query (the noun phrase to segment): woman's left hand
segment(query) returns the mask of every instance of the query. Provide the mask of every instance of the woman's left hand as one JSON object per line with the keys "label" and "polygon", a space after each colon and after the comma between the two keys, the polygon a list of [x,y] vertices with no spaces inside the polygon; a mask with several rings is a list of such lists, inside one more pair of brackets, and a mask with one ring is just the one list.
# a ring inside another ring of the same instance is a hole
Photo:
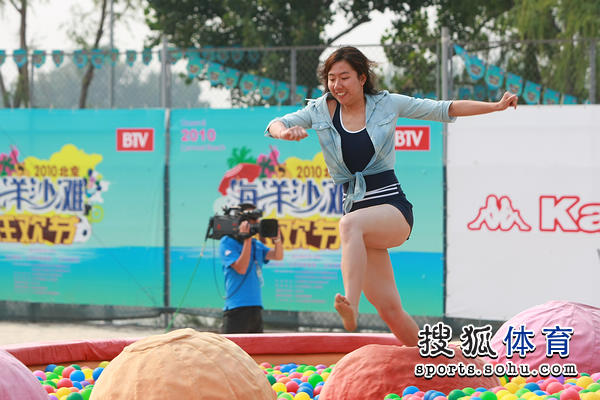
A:
{"label": "woman's left hand", "polygon": [[517,106],[518,96],[509,92],[505,92],[501,100],[496,103],[498,108],[498,111],[502,111],[512,106],[516,109]]}

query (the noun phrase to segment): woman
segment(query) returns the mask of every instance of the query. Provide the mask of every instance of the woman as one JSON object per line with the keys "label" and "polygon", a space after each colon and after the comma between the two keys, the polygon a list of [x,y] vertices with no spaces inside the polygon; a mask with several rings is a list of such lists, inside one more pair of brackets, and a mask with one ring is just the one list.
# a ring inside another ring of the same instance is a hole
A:
{"label": "woman", "polygon": [[387,249],[402,245],[409,238],[413,223],[412,206],[403,193],[394,172],[395,159],[394,138],[396,121],[400,117],[451,122],[457,117],[481,114],[504,110],[510,106],[517,107],[517,96],[506,92],[500,101],[494,103],[464,100],[456,101],[438,101],[415,98],[374,89],[375,78],[372,69],[373,63],[355,47],[343,47],[330,54],[318,72],[326,93],[318,99],[310,100],[306,108],[271,121],[267,128],[267,135],[279,139],[298,141],[308,136],[305,129],[313,127],[317,133],[327,167],[335,183],[344,185],[344,214],[339,223],[342,251],[341,265],[345,294],[335,294],[334,306],[341,317],[346,330],[353,331],[357,328],[358,307],[361,291],[375,307],[394,335],[405,345],[416,346],[418,342],[418,326],[402,307]]}

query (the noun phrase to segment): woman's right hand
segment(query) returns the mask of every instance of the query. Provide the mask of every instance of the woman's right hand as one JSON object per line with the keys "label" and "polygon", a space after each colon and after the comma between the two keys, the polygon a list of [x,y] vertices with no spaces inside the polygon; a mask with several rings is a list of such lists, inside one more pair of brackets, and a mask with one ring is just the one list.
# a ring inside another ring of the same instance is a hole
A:
{"label": "woman's right hand", "polygon": [[307,137],[308,135],[305,129],[299,126],[292,126],[294,127],[287,128],[280,132],[279,134],[279,138],[281,139],[293,141],[299,141]]}

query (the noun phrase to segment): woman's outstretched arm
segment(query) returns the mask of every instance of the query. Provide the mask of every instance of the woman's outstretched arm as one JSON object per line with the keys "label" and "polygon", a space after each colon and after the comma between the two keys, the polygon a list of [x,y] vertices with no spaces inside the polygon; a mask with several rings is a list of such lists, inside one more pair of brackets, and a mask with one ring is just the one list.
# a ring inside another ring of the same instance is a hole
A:
{"label": "woman's outstretched arm", "polygon": [[457,100],[452,102],[448,110],[449,117],[469,116],[489,113],[497,111],[502,111],[511,106],[516,109],[518,96],[507,92],[505,92],[501,100],[497,102],[487,102],[467,100]]}

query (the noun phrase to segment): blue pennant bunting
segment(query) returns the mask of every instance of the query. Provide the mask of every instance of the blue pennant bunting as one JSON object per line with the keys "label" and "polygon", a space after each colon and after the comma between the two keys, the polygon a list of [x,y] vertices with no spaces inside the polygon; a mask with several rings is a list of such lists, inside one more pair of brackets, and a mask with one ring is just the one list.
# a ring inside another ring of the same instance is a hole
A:
{"label": "blue pennant bunting", "polygon": [[73,61],[77,66],[79,69],[84,68],[88,61],[88,55],[82,50],[75,50],[73,54]]}
{"label": "blue pennant bunting", "polygon": [[108,58],[109,61],[112,66],[115,66],[119,58],[119,50],[114,48],[110,50],[108,56],[105,58]]}
{"label": "blue pennant bunting", "polygon": [[105,60],[105,55],[103,50],[99,49],[92,49],[91,54],[91,62],[94,67],[94,68],[98,69],[102,68],[103,65]]}
{"label": "blue pennant bunting", "polygon": [[173,65],[177,63],[182,57],[183,56],[183,52],[179,49],[175,48],[171,49],[169,49],[168,54],[169,55],[168,59],[171,63]]}
{"label": "blue pennant bunting", "polygon": [[227,89],[231,90],[237,86],[241,72],[235,69],[231,68],[225,68],[224,83]]}
{"label": "blue pennant bunting", "polygon": [[56,67],[60,67],[64,59],[64,51],[60,50],[53,50],[51,54],[52,61],[53,61]]}
{"label": "blue pennant bunting", "polygon": [[18,49],[13,51],[13,58],[17,66],[20,68],[27,62],[27,53],[25,49]]}
{"label": "blue pennant bunting", "polygon": [[484,76],[485,70],[485,66],[482,60],[475,56],[469,56],[466,63],[467,71],[471,78],[475,81],[479,80]]}
{"label": "blue pennant bunting", "polygon": [[267,100],[271,98],[274,94],[275,92],[275,83],[273,80],[266,78],[262,78],[260,82],[259,89],[260,94],[263,99]]}
{"label": "blue pennant bunting", "polygon": [[461,100],[468,100],[472,99],[472,92],[471,88],[467,87],[460,87],[458,93],[458,99]]}
{"label": "blue pennant bunting", "polygon": [[[232,50],[231,53],[231,57],[235,64],[239,63],[243,58],[243,51],[239,50]],[[233,47],[239,47],[239,45],[235,46]]]}
{"label": "blue pennant bunting", "polygon": [[294,105],[296,105],[303,106],[308,92],[308,88],[305,86],[299,85],[297,86],[296,87],[296,95],[295,93],[296,98],[294,102],[293,101]]}
{"label": "blue pennant bunting", "polygon": [[543,100],[543,104],[553,105],[561,103],[560,102],[560,92],[547,88],[545,88],[544,91]]}
{"label": "blue pennant bunting", "polygon": [[453,49],[454,47],[454,53],[459,56],[463,58],[465,61],[468,56],[464,48],[458,45],[454,44]]}
{"label": "blue pennant bunting", "polygon": [[137,58],[137,51],[135,50],[127,50],[126,53],[126,62],[129,66],[133,66]]}
{"label": "blue pennant bunting", "polygon": [[246,53],[248,58],[251,63],[256,63],[259,61],[260,57],[260,55],[258,51],[250,51]]}
{"label": "blue pennant bunting", "polygon": [[6,54],[5,50],[0,50],[0,66],[4,63],[6,58]]}
{"label": "blue pennant bunting", "polygon": [[258,81],[258,80],[256,76],[249,74],[245,74],[241,79],[239,84],[242,91],[243,95],[247,95],[255,91],[257,87]]}
{"label": "blue pennant bunting", "polygon": [[44,50],[34,50],[32,53],[32,61],[33,65],[37,68],[40,68],[45,62],[46,58],[46,54]]}
{"label": "blue pennant bunting", "polygon": [[503,83],[504,75],[502,69],[494,65],[489,65],[486,70],[485,81],[490,89],[495,90],[501,87]]}
{"label": "blue pennant bunting", "polygon": [[207,60],[212,61],[216,61],[217,59],[217,55],[215,51],[211,50],[214,46],[207,45],[206,47],[205,45],[201,51],[201,56]]}
{"label": "blue pennant bunting", "polygon": [[188,73],[188,77],[192,79],[199,75],[202,71],[204,67],[204,63],[203,60],[196,56],[194,56],[189,58],[188,63],[186,68]]}
{"label": "blue pennant bunting", "polygon": [[486,99],[487,95],[486,91],[486,87],[483,85],[475,85],[474,88],[474,99],[480,101],[482,101]]}
{"label": "blue pennant bunting", "polygon": [[488,100],[491,101],[498,101],[502,98],[503,92],[497,89],[492,89],[488,87]]}
{"label": "blue pennant bunting", "polygon": [[412,94],[412,97],[420,99],[423,99],[424,98],[424,94],[421,92],[419,91],[417,91]]}
{"label": "blue pennant bunting", "polygon": [[539,104],[541,87],[540,85],[529,81],[527,81],[524,89],[523,96],[525,100],[528,104]]}
{"label": "blue pennant bunting", "polygon": [[230,56],[229,51],[225,50],[221,50],[216,52],[217,54],[217,61],[224,64],[225,63],[228,61]]}
{"label": "blue pennant bunting", "polygon": [[290,89],[289,85],[285,82],[278,82],[276,87],[275,96],[278,103],[283,103],[287,101],[289,97],[290,93]]}
{"label": "blue pennant bunting", "polygon": [[437,100],[437,96],[434,90],[424,94],[424,98],[428,99]]}
{"label": "blue pennant bunting", "polygon": [[152,60],[153,55],[152,54],[152,49],[148,48],[144,48],[142,52],[142,61],[145,65],[149,65]]}
{"label": "blue pennant bunting", "polygon": [[506,80],[506,90],[511,93],[520,96],[522,92],[523,86],[523,78],[514,74],[510,73],[507,73]]}
{"label": "blue pennant bunting", "polygon": [[571,95],[563,94],[563,104],[568,105],[578,104],[577,99],[576,97]]}
{"label": "blue pennant bunting", "polygon": [[221,84],[223,84],[224,74],[225,76],[223,67],[219,64],[213,62],[209,62],[208,66],[207,75],[208,73],[208,78],[211,84],[211,86],[217,86]]}
{"label": "blue pennant bunting", "polygon": [[321,89],[317,88],[313,88],[312,92],[311,93],[311,98],[315,99],[321,97],[323,95],[323,91]]}

